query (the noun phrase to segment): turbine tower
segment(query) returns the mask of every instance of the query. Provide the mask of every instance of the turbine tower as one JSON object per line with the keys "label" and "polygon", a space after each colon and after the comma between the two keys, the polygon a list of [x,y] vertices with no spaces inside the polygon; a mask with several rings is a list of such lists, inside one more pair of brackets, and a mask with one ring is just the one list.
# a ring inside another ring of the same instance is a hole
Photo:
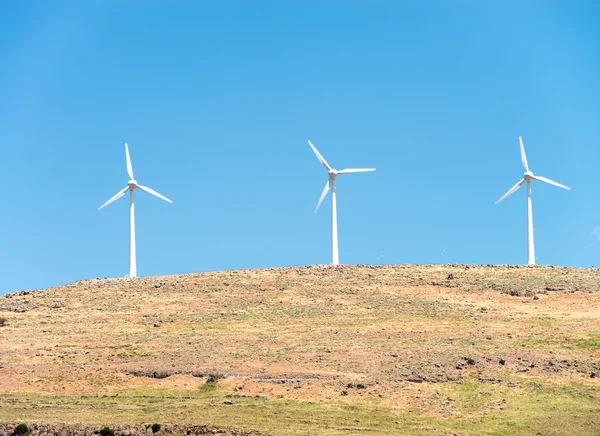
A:
{"label": "turbine tower", "polygon": [[354,169],[354,168],[337,171],[329,165],[309,139],[308,143],[314,152],[320,162],[328,171],[328,175],[329,177],[315,210],[316,213],[328,192],[331,188],[332,212],[332,259],[331,263],[334,265],[339,265],[338,239],[337,222],[336,193],[335,181],[338,175],[364,172],[375,171],[375,168]]}
{"label": "turbine tower", "polygon": [[126,142],[125,146],[126,156],[127,172],[130,179],[127,186],[116,194],[105,203],[98,208],[100,210],[122,197],[129,191],[130,193],[130,247],[129,270],[129,277],[133,278],[137,277],[136,262],[135,226],[134,190],[138,188],[163,200],[172,203],[172,201],[148,187],[141,185],[134,179],[128,146]]}
{"label": "turbine tower", "polygon": [[546,183],[568,190],[570,190],[570,188],[544,177],[534,175],[529,168],[521,135],[519,137],[522,163],[524,167],[525,171],[523,178],[516,184],[505,194],[495,203],[497,204],[516,191],[526,182],[527,184],[527,251],[528,265],[535,265],[535,259],[532,212],[531,189],[531,180],[537,180]]}

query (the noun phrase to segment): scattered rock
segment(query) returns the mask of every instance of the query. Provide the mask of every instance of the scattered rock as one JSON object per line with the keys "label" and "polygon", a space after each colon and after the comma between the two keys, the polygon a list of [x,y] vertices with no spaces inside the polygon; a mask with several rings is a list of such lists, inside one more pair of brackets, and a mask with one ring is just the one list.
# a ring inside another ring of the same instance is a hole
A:
{"label": "scattered rock", "polygon": [[[146,436],[153,433],[158,434],[185,435],[218,435],[249,436],[260,435],[260,432],[244,430],[236,427],[221,427],[206,425],[152,424],[129,424],[119,425],[119,424],[107,426],[103,425],[89,425],[78,423],[61,424],[57,423],[47,424],[34,423],[28,424],[29,436],[60,436],[64,435],[75,436],[83,436],[109,434],[135,436]],[[0,435],[14,435],[17,427],[15,423],[0,423]],[[109,431],[102,432],[103,427],[109,429]]]}

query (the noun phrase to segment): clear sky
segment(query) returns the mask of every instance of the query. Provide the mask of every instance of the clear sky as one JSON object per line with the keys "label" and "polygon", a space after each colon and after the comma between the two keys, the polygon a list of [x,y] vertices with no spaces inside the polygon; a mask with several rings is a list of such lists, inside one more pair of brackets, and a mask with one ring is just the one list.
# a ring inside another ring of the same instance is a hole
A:
{"label": "clear sky", "polygon": [[172,205],[142,192],[136,192],[138,275],[143,276],[230,269],[330,263],[330,201],[313,213],[327,175],[306,143],[309,138],[333,167],[377,167],[377,172],[340,176],[337,183],[340,263],[386,264],[407,263],[526,263],[526,194],[523,188],[498,205],[493,203],[523,176],[517,136],[522,135],[532,171],[572,187],[572,192],[535,182],[532,189],[537,263],[585,267],[600,266],[600,1],[409,1],[391,0],[181,1],[135,0],[50,2],[21,0],[0,3],[0,186],[3,201],[0,216],[0,293],[53,286],[82,279],[126,276],[128,269],[128,201],[126,197],[98,212],[97,208],[127,183],[124,143],[129,142],[136,179],[175,201]]}

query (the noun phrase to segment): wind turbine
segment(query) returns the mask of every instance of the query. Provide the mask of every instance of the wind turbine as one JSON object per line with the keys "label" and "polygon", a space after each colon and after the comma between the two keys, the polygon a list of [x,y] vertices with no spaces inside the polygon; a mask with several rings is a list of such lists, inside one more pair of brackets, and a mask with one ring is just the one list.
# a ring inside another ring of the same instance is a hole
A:
{"label": "wind turbine", "polygon": [[100,210],[122,197],[129,191],[130,193],[130,248],[129,271],[129,277],[133,278],[137,277],[136,264],[135,226],[134,190],[138,188],[163,200],[172,203],[172,201],[148,187],[141,185],[134,179],[128,145],[126,142],[125,146],[126,156],[127,172],[130,179],[127,186],[116,194],[105,203],[98,208]]}
{"label": "wind turbine", "polygon": [[373,171],[377,170],[375,168],[353,169],[355,168],[346,169],[338,171],[330,166],[309,139],[308,143],[314,152],[320,162],[328,171],[328,175],[329,177],[315,210],[316,213],[328,192],[331,188],[332,210],[332,259],[331,263],[334,265],[339,265],[338,239],[337,222],[336,194],[335,181],[338,175]]}
{"label": "wind turbine", "polygon": [[516,184],[505,194],[495,203],[497,204],[516,191],[526,182],[527,184],[527,234],[528,240],[527,249],[528,265],[535,265],[534,237],[533,234],[532,206],[531,195],[531,180],[537,180],[546,183],[568,190],[570,190],[570,188],[544,177],[534,175],[529,168],[521,135],[519,137],[522,163],[524,167],[525,171],[523,178]]}

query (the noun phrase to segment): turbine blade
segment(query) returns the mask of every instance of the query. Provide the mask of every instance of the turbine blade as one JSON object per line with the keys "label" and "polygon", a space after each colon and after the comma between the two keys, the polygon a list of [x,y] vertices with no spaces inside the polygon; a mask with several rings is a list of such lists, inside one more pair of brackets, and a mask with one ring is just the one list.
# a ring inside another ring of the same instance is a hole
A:
{"label": "turbine blade", "polygon": [[129,144],[125,143],[126,154],[127,172],[131,180],[133,180],[134,179],[132,167],[128,145]]}
{"label": "turbine blade", "polygon": [[308,143],[323,166],[324,166],[329,170],[331,170],[331,167],[329,165],[316,148],[311,142],[309,139]]}
{"label": "turbine blade", "polygon": [[322,203],[330,188],[330,180],[328,180],[322,192],[321,196],[317,205],[314,212],[316,213]]}
{"label": "turbine blade", "polygon": [[533,176],[534,179],[562,188],[568,190],[570,190],[570,187],[565,186],[549,179],[541,176]]}
{"label": "turbine blade", "polygon": [[174,203],[169,199],[167,198],[155,191],[148,187],[140,185],[137,187],[144,191],[161,199],[170,203]]}
{"label": "turbine blade", "polygon": [[97,209],[100,210],[117,200],[123,196],[129,190],[129,186],[127,186],[116,194],[101,206]]}
{"label": "turbine blade", "polygon": [[524,167],[527,172],[529,171],[528,163],[527,160],[523,143],[522,138],[523,137],[519,136],[520,146],[521,153],[522,163]]}
{"label": "turbine blade", "polygon": [[363,169],[349,168],[351,169],[346,169],[336,172],[339,174],[345,174],[358,173],[365,172],[376,171],[376,169],[374,168],[361,168]]}
{"label": "turbine blade", "polygon": [[497,204],[513,193],[521,187],[521,185],[526,181],[523,179],[521,179],[518,183],[514,185],[511,189],[498,200],[496,201],[496,205]]}

